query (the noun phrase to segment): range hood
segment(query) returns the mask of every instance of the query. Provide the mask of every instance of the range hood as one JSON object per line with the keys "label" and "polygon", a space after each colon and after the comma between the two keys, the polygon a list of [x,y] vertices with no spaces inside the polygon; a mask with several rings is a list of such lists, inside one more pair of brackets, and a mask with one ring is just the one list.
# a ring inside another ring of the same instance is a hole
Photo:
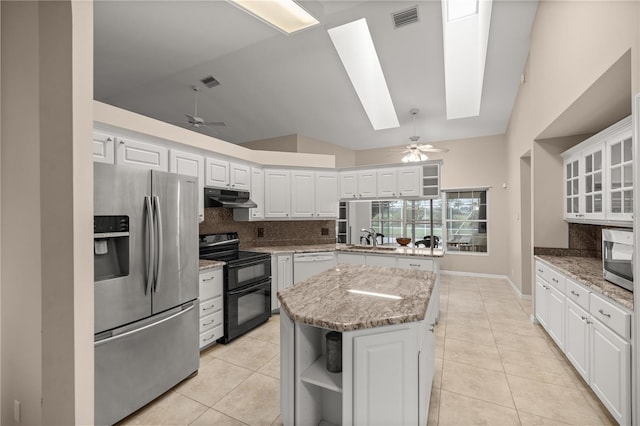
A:
{"label": "range hood", "polygon": [[204,191],[205,207],[215,207],[238,208],[254,208],[258,206],[250,198],[250,193],[247,191],[242,191],[222,189],[205,187]]}

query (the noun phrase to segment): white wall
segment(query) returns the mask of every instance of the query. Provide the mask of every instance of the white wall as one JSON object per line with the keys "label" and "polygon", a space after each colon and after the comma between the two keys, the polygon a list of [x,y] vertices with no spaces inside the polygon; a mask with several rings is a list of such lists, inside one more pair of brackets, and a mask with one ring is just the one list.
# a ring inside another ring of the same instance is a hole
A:
{"label": "white wall", "polygon": [[[520,215],[520,157],[532,150],[532,184],[540,192],[549,186],[548,171],[543,165],[549,161],[549,150],[539,145],[534,148],[534,140],[553,124],[555,129],[564,127],[557,121],[600,77],[631,49],[631,91],[628,95],[629,104],[632,93],[640,89],[640,75],[638,71],[639,23],[639,3],[622,1],[540,1],[532,30],[529,61],[525,70],[526,82],[520,88],[514,107],[507,132],[507,166],[509,183],[507,209],[509,213],[504,223],[507,230],[509,251],[508,255],[509,275],[517,286],[521,286],[522,263],[529,260],[522,258],[521,246],[522,224],[518,219]],[[535,243],[545,245],[566,244],[566,233],[562,225],[561,208],[545,209],[541,202],[542,197],[534,195],[532,209]],[[619,99],[610,99],[603,95],[590,106],[592,111],[605,113],[618,103]],[[552,183],[561,190],[562,180],[556,180]],[[571,127],[564,126],[568,132]]]}
{"label": "white wall", "polygon": [[2,425],[14,424],[13,400],[21,401],[21,424],[91,424],[93,419],[93,262],[91,253],[92,231],[92,155],[90,143],[92,132],[92,2],[59,1],[55,2],[2,2],[1,96],[2,130],[1,204],[2,306],[1,356]]}

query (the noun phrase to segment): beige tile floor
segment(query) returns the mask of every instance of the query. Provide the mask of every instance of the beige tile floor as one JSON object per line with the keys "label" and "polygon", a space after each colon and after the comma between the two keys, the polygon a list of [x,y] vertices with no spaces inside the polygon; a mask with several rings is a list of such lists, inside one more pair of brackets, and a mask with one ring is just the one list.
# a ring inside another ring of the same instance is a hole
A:
{"label": "beige tile floor", "polygon": [[[614,421],[541,327],[530,323],[531,301],[518,298],[505,280],[460,276],[442,275],[441,280],[441,308],[440,321],[436,329],[436,367],[428,424],[433,425],[616,425]],[[226,346],[217,345],[201,353],[201,363],[198,375],[180,384],[163,396],[123,421],[122,425],[280,425],[279,408],[279,315],[274,315],[266,324]]]}

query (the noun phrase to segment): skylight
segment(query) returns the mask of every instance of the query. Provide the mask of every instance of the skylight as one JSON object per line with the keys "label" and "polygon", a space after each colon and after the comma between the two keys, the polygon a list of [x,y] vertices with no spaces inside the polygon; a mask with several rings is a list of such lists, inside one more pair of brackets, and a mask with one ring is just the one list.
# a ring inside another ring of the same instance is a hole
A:
{"label": "skylight", "polygon": [[374,129],[379,130],[399,127],[399,123],[383,72],[365,19],[364,18],[328,30],[329,35],[348,75],[364,109]]}
{"label": "skylight", "polygon": [[487,49],[491,17],[492,0],[442,0],[444,56],[445,70],[446,109],[447,119],[453,119],[479,116],[480,112]]}
{"label": "skylight", "polygon": [[447,11],[447,17],[448,21],[452,21],[473,15],[478,13],[478,0],[447,0],[446,2],[448,10]]}
{"label": "skylight", "polygon": [[319,23],[316,19],[300,6],[292,0],[228,0],[233,4],[238,6],[252,15],[283,32],[289,34],[311,27]]}

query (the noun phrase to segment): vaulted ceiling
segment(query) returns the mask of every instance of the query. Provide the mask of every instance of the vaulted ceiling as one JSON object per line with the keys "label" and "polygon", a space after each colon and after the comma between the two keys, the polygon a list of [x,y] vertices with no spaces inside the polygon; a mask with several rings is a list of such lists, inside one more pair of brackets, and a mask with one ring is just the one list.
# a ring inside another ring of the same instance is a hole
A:
{"label": "vaulted ceiling", "polygon": [[[420,143],[505,133],[529,50],[529,37],[537,2],[525,0],[496,0],[493,6],[480,114],[476,117],[446,120],[441,1],[298,1],[320,21],[321,25],[287,36],[225,1],[99,1],[94,3],[95,99],[167,122],[185,121],[185,114],[194,114],[194,85],[199,86],[198,115],[208,121],[223,121],[227,126],[201,128],[202,132],[233,143],[298,134],[358,150],[405,144],[414,133],[410,109],[419,108],[415,126]],[[383,70],[400,124],[399,128],[374,131],[327,33],[327,29],[361,18],[366,18]],[[392,13],[417,5],[420,21],[395,29]],[[211,74],[221,85],[208,89],[199,81]]]}

